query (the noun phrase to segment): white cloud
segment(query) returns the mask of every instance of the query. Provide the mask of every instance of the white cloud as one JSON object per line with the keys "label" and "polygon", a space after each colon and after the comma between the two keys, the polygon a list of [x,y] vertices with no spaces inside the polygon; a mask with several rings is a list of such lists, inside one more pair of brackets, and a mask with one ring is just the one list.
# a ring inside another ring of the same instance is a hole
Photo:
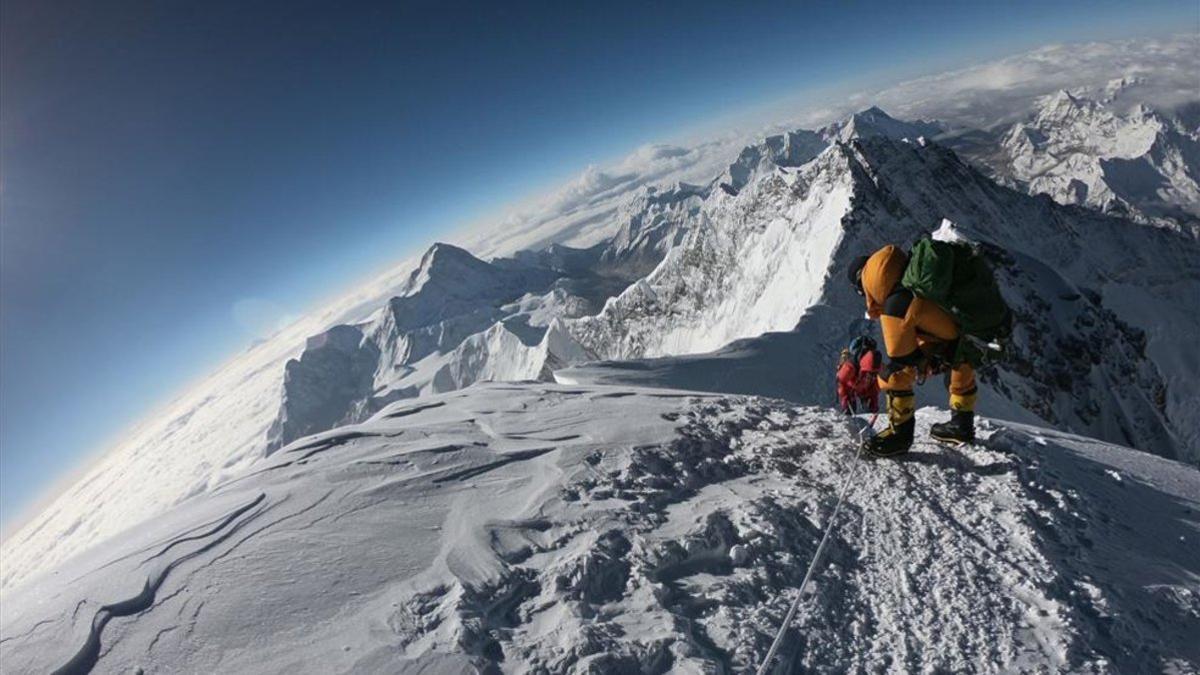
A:
{"label": "white cloud", "polygon": [[706,183],[722,170],[748,140],[745,136],[733,136],[688,147],[674,144],[651,144],[642,146],[610,167],[588,166],[579,176],[554,190],[514,206],[500,219],[484,223],[464,238],[462,245],[482,256],[505,255],[524,248],[536,248],[554,242],[582,246],[591,245],[612,234],[617,224],[612,217],[619,205],[642,186],[683,182]]}
{"label": "white cloud", "polygon": [[909,119],[937,119],[955,124],[984,128],[1015,119],[1029,111],[1035,99],[1063,88],[1102,97],[1109,83],[1121,77],[1137,81],[1122,91],[1129,103],[1144,102],[1166,111],[1186,101],[1200,100],[1200,35],[1182,35],[1154,40],[1129,40],[1045,46],[1009,57],[904,81],[878,89],[809,98],[807,104],[764,115],[760,112],[709,134],[704,142],[644,145],[610,167],[589,166],[575,179],[549,192],[515,205],[502,216],[477,225],[462,238],[462,245],[486,257],[556,242],[588,246],[611,234],[619,224],[612,217],[618,204],[640,186],[680,181],[704,184],[720,173],[745,145],[771,134],[798,128],[815,128],[876,104],[897,117]]}
{"label": "white cloud", "polygon": [[1143,79],[1128,95],[1159,109],[1169,110],[1187,101],[1200,99],[1200,35],[1181,35],[1157,40],[1129,40],[1048,46],[995,61],[915,79],[862,95],[893,114],[906,117],[935,117],[959,124],[984,127],[1011,120],[1028,110],[1034,99],[1061,89],[1078,93],[1101,94],[1109,82],[1122,77]]}

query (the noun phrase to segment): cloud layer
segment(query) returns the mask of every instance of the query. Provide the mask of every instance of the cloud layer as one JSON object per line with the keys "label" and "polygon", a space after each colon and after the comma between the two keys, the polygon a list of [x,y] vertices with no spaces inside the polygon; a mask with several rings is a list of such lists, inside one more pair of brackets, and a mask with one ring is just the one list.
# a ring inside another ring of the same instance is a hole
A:
{"label": "cloud layer", "polygon": [[[798,128],[815,128],[875,104],[897,117],[937,119],[957,125],[985,128],[1015,120],[1028,112],[1036,98],[1063,89],[1094,96],[1116,93],[1116,104],[1143,102],[1166,112],[1185,102],[1200,100],[1196,73],[1200,73],[1200,35],[1182,35],[1153,40],[1128,40],[1047,46],[997,60],[910,80],[879,89],[815,101],[774,114],[766,123],[730,127],[700,143],[646,145],[611,167],[589,166],[580,176],[550,193],[515,206],[503,217],[480,224],[461,240],[464,245],[483,256],[508,254],[521,248],[542,246],[554,242],[588,246],[610,235],[621,224],[612,218],[619,204],[640,186],[678,182],[704,183],[719,174],[744,146],[770,134]],[[1111,86],[1123,78],[1122,87]]]}
{"label": "cloud layer", "polygon": [[1048,46],[991,62],[915,79],[876,92],[863,92],[850,98],[849,109],[875,104],[900,117],[934,117],[966,126],[985,128],[1017,119],[1027,111],[1035,98],[1063,89],[1093,96],[1102,96],[1110,83],[1124,78],[1129,84],[1121,89],[1118,101],[1143,102],[1157,109],[1169,111],[1183,103],[1200,99],[1200,36],[1182,35],[1158,40],[1129,40]]}

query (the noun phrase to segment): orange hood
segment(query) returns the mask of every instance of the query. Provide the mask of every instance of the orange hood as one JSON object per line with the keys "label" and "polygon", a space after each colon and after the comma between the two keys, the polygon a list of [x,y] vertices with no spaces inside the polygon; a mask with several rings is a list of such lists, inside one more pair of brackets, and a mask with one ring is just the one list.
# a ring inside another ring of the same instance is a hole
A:
{"label": "orange hood", "polygon": [[894,245],[887,245],[869,257],[862,271],[861,279],[866,301],[868,315],[872,319],[876,319],[881,315],[884,301],[901,278],[908,263],[908,257],[906,253]]}

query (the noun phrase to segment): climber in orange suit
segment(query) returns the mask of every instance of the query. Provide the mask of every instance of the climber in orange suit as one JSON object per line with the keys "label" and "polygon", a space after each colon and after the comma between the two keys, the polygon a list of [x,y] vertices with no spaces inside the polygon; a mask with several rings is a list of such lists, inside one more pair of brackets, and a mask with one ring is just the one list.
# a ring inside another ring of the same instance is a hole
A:
{"label": "climber in orange suit", "polygon": [[889,426],[869,441],[865,449],[878,457],[905,453],[913,443],[915,402],[913,388],[919,377],[948,367],[951,416],[950,422],[932,425],[931,434],[936,439],[959,443],[972,441],[974,437],[973,414],[977,390],[974,369],[969,363],[948,363],[959,339],[959,330],[950,314],[935,303],[916,296],[899,283],[908,264],[908,255],[896,246],[887,245],[870,256],[859,257],[850,267],[850,278],[856,289],[865,299],[869,318],[880,321],[888,362],[879,373],[879,386],[886,394]]}

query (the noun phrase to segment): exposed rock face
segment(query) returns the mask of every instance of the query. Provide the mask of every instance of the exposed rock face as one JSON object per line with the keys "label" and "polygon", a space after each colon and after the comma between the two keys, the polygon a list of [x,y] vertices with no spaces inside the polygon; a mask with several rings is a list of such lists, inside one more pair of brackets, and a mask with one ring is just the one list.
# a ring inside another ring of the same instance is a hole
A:
{"label": "exposed rock face", "polygon": [[346,423],[355,402],[371,394],[374,373],[379,357],[379,350],[372,342],[364,342],[361,330],[352,326],[340,325],[310,339],[300,358],[291,360],[286,364],[284,384],[285,394],[279,415],[270,432],[270,448],[274,449],[301,437]]}

